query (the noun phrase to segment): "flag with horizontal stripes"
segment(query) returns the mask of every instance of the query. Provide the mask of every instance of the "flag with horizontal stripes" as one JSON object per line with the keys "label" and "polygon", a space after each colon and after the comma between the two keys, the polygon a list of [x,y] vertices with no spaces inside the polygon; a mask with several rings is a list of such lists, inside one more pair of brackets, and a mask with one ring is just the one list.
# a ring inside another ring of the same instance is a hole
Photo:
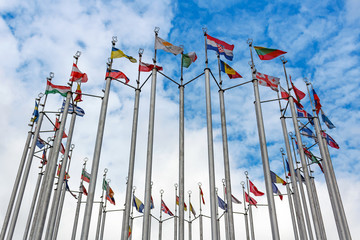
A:
{"label": "flag with horizontal stripes", "polygon": [[[71,114],[74,112],[74,109],[75,109],[75,114],[78,116],[83,117],[85,114],[84,110],[81,108],[77,106],[75,106],[75,108],[74,107],[74,105],[70,103],[69,106],[68,113]],[[64,110],[65,104],[65,100],[64,100],[62,105],[61,112],[65,111]]]}
{"label": "flag with horizontal stripes", "polygon": [[53,94],[58,93],[64,97],[66,97],[67,93],[71,91],[71,87],[65,86],[56,85],[52,84],[49,80],[47,80],[47,84],[45,92],[45,94],[49,94],[49,93]]}

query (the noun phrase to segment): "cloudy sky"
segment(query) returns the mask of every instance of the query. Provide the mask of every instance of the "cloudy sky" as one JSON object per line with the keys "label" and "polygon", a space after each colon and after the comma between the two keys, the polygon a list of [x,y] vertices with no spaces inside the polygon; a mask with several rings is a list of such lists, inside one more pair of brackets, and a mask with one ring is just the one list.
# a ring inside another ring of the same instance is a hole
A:
{"label": "cloudy sky", "polygon": [[[220,3],[214,0],[180,1],[159,0],[153,1],[68,1],[0,1],[0,50],[2,57],[0,69],[3,116],[0,120],[3,136],[0,141],[1,180],[2,184],[0,218],[2,224],[29,128],[28,125],[37,95],[45,91],[46,79],[50,72],[54,72],[53,84],[65,85],[69,78],[76,51],[82,52],[78,65],[80,70],[88,74],[89,81],[82,85],[82,92],[101,96],[105,85],[104,78],[107,60],[110,54],[112,36],[117,36],[117,47],[137,59],[138,48],[144,48],[143,62],[151,63],[154,53],[154,27],[160,27],[159,36],[176,45],[183,45],[186,52],[195,51],[198,57],[197,61],[184,71],[184,80],[188,81],[203,72],[205,65],[204,39],[202,28],[206,27],[210,35],[235,45],[233,62],[224,60],[242,75],[243,79],[231,79],[222,74],[225,88],[251,79],[247,38],[253,39],[255,45],[286,50],[287,70],[297,87],[306,93],[305,76],[312,82],[320,98],[324,110],[337,128],[326,131],[341,145],[339,150],[329,148],[353,239],[360,234],[358,224],[360,194],[359,159],[360,130],[359,97],[359,57],[360,37],[359,16],[360,2],[355,0],[341,1],[280,1],[276,3],[226,0]],[[253,87],[248,84],[225,92],[226,113],[229,143],[232,189],[235,196],[242,200],[241,181],[245,180],[244,171],[248,171],[250,177],[260,190],[265,190],[254,107]],[[164,189],[164,200],[172,212],[175,207],[175,184],[178,180],[178,86],[158,75],[157,87],[153,165],[153,195],[155,207],[152,213],[158,219],[160,210],[160,190]],[[123,208],[126,187],[134,97],[134,89],[114,81],[111,90],[95,198],[98,202],[101,192],[100,185],[103,169],[109,168],[107,177],[115,193],[116,206],[108,206],[112,210]],[[202,206],[204,215],[210,215],[204,76],[185,87],[185,191],[192,191],[191,199],[195,210],[199,213],[198,182],[202,182],[206,205]],[[79,105],[87,112],[83,118],[77,118],[73,141],[75,147],[71,164],[69,185],[74,191],[78,189],[83,159],[89,157],[88,172],[91,168],[101,101],[97,98],[85,97]],[[136,197],[143,199],[144,193],[150,82],[144,85],[141,93],[135,171]],[[277,101],[262,104],[271,170],[284,177],[280,148],[284,147]],[[223,162],[218,93],[216,84],[211,81],[216,182],[222,197]],[[329,199],[324,176],[315,165],[313,169],[328,239],[338,239]],[[15,232],[14,240],[22,237],[38,173],[39,160],[34,158]],[[287,197],[282,201],[275,197],[280,234],[283,239],[293,238]],[[73,223],[76,200],[67,193],[58,239],[69,239]],[[165,73],[176,81],[180,80],[180,57],[159,50],[157,58]],[[267,207],[253,210],[256,238],[265,240],[271,232]],[[280,59],[261,62],[255,55],[255,65],[260,72],[279,77],[285,86],[285,79]],[[108,212],[104,239],[118,239],[121,227],[122,212]],[[138,65],[123,58],[114,60],[113,68],[123,71],[130,79],[130,84],[135,85]],[[61,95],[49,95],[45,110],[56,111],[62,103]],[[235,214],[237,240],[245,237],[243,215]],[[218,72],[215,52],[208,51],[209,66],[216,77]],[[133,239],[141,239],[142,220],[138,218],[134,220]],[[260,87],[261,100],[276,99],[276,94],[268,88]],[[164,237],[173,233],[173,220],[167,220],[163,225]],[[93,208],[90,236],[95,234],[98,205]],[[210,221],[205,220],[205,239],[210,239]],[[158,236],[158,223],[152,220],[152,237]],[[193,222],[193,239],[198,237],[198,220]],[[312,110],[307,96],[303,101],[306,110]],[[52,130],[51,124],[44,121],[43,130]],[[243,213],[243,205],[235,205],[234,211]],[[266,197],[257,197],[258,202],[266,204]],[[79,238],[84,206],[82,207],[78,236]],[[141,83],[149,74],[141,73]],[[309,146],[312,139],[303,139]],[[286,193],[284,186],[279,186],[281,192]],[[287,128],[292,131],[290,120]],[[314,154],[319,156],[318,150],[314,149]],[[50,119],[54,119],[54,114],[49,114]],[[44,139],[51,135],[42,134]]]}

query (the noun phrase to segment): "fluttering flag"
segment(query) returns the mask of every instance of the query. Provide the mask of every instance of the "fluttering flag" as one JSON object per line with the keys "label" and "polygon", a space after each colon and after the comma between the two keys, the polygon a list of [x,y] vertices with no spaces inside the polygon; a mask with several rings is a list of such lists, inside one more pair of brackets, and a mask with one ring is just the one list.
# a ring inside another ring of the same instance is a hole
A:
{"label": "fluttering flag", "polygon": [[[285,90],[280,86],[280,90],[281,96],[283,99],[288,101],[289,97],[290,97],[289,93],[285,92],[287,91]],[[297,106],[301,108],[303,108],[303,106],[299,103],[301,102],[299,102],[294,98],[293,100],[296,105]]]}
{"label": "fluttering flag", "polygon": [[321,116],[323,121],[329,129],[331,129],[335,128],[335,126],[329,119],[325,114],[323,110],[321,108]]}
{"label": "fluttering flag", "polygon": [[315,163],[318,164],[318,165],[323,173],[324,173],[323,167],[322,166],[320,162],[311,151],[304,147],[303,150],[304,148],[304,154],[313,162],[311,163]]}
{"label": "fluttering flag", "polygon": [[38,104],[35,100],[35,105],[34,110],[32,115],[33,117],[31,118],[31,122],[37,123],[36,122],[38,121],[39,113],[38,108]]}
{"label": "fluttering flag", "polygon": [[256,52],[261,60],[271,60],[283,54],[288,53],[277,49],[272,49],[258,46],[254,46],[254,48]]}
{"label": "fluttering flag", "polygon": [[257,207],[257,201],[251,197],[245,192],[245,201],[249,203],[251,205],[255,205],[253,206]]}
{"label": "fluttering flag", "polygon": [[143,203],[134,195],[133,196],[133,205],[136,209],[138,212],[143,213],[144,207]]}
{"label": "fluttering flag", "polygon": [[243,77],[227,64],[221,60],[220,61],[220,70],[228,75],[230,79],[237,78],[241,78]]}
{"label": "fluttering flag", "polygon": [[195,217],[196,217],[196,213],[190,201],[189,206],[190,204],[190,210],[194,216]]}
{"label": "fluttering flag", "polygon": [[[179,198],[180,197],[176,196],[176,204],[179,205]],[[184,210],[187,211],[187,206],[185,202],[184,203]]]}
{"label": "fluttering flag", "polygon": [[47,80],[47,84],[45,94],[49,94],[49,93],[53,94],[58,93],[64,97],[66,97],[67,93],[71,91],[71,87],[65,86],[56,85],[52,84],[49,80]]}
{"label": "fluttering flag", "polygon": [[[86,114],[85,113],[83,109],[77,106],[75,106],[75,112],[77,116],[82,117]],[[68,114],[72,114],[74,111],[74,105],[70,103],[69,105]],[[63,112],[65,107],[65,100],[64,100],[62,105],[61,112]]]}
{"label": "fluttering flag", "polygon": [[286,185],[286,181],[285,181],[272,171],[270,171],[271,177],[272,182],[275,183],[281,183],[282,185]]}
{"label": "fluttering flag", "polygon": [[211,35],[206,34],[207,49],[216,51],[219,55],[224,55],[226,59],[230,60],[231,62],[233,59],[233,53],[234,45],[231,45],[225,42],[210,36]]}
{"label": "fluttering flag", "polygon": [[263,86],[270,87],[272,90],[277,91],[278,91],[278,87],[280,80],[280,78],[275,77],[258,72],[256,72],[256,78],[258,79],[258,83]]}
{"label": "fluttering flag", "polygon": [[[57,171],[57,175],[59,178],[61,168],[61,164],[59,164],[58,167]],[[65,173],[64,180],[66,180],[70,178],[69,174],[66,172]]]}
{"label": "fluttering flag", "polygon": [[36,142],[36,146],[40,148],[41,150],[45,145],[46,144],[44,140],[39,137],[41,136],[39,136]]}
{"label": "fluttering flag", "polygon": [[130,81],[128,77],[122,72],[118,70],[112,69],[111,68],[111,73],[108,68],[106,74],[106,77],[110,77],[114,79],[125,79],[125,82],[126,84]]}
{"label": "fluttering flag", "polygon": [[103,180],[103,190],[107,191],[106,192],[106,198],[111,204],[115,205],[114,193],[111,187],[110,187],[108,182],[104,179]]}
{"label": "fluttering flag", "polygon": [[137,61],[136,59],[131,56],[126,55],[124,52],[119,49],[118,49],[114,47],[112,47],[111,57],[109,58],[113,59],[116,58],[120,58],[124,57],[128,59],[133,63],[136,63]]}
{"label": "fluttering flag", "polygon": [[[145,63],[140,61],[139,67],[139,71],[142,72],[148,72],[152,71],[152,70],[154,67],[154,65],[152,64]],[[157,66],[156,64],[156,68],[158,71],[162,71],[164,69],[160,66]]]}
{"label": "fluttering flag", "polygon": [[66,187],[65,185],[65,187],[68,192],[76,199],[77,199],[77,197],[70,189],[68,185],[68,180],[65,180]]}
{"label": "fluttering flag", "polygon": [[300,134],[307,137],[314,139],[316,141],[317,139],[315,135],[312,130],[307,127],[302,123],[300,121]]}
{"label": "fluttering flag", "polygon": [[297,113],[297,117],[301,117],[308,118],[308,121],[313,125],[314,125],[313,116],[301,107],[297,105],[296,104]]}
{"label": "fluttering flag", "polygon": [[63,144],[61,143],[60,147],[60,151],[64,156],[65,152],[65,148]]}
{"label": "fluttering flag", "polygon": [[293,91],[294,91],[297,101],[300,102],[300,100],[304,98],[306,95],[306,94],[297,88],[296,88],[291,79],[291,75],[289,75],[290,79],[290,82],[292,86]]}
{"label": "fluttering flag", "polygon": [[161,201],[161,210],[165,213],[171,216],[175,216],[174,215],[169,209],[166,205],[164,201],[162,199]]}
{"label": "fluttering flag", "polygon": [[71,77],[69,81],[73,82],[77,82],[80,83],[78,82],[86,83],[88,80],[87,74],[86,73],[82,73],[79,69],[75,63],[73,63],[72,71],[71,73]]}
{"label": "fluttering flag", "polygon": [[183,52],[183,48],[178,46],[176,46],[164,40],[159,37],[156,36],[155,45],[155,49],[161,49],[167,52],[172,53],[175,55],[179,54]]}
{"label": "fluttering flag", "polygon": [[82,98],[82,93],[81,88],[79,82],[77,85],[77,88],[75,92],[76,95],[74,99],[74,102],[79,102],[83,101]]}
{"label": "fluttering flag", "polygon": [[191,64],[197,60],[197,56],[195,52],[190,52],[186,54],[183,54],[182,59],[182,61],[183,67],[188,68]]}
{"label": "fluttering flag", "polygon": [[152,196],[151,195],[150,204],[150,209],[153,209],[154,208],[154,204]]}
{"label": "fluttering flag", "polygon": [[289,164],[287,160],[287,158],[285,161],[286,165],[286,169],[288,173],[288,174],[286,175],[291,176],[291,174]]}
{"label": "fluttering flag", "polygon": [[272,187],[273,193],[277,194],[280,198],[282,200],[283,200],[283,196],[277,187],[274,183],[273,181],[272,183]]}
{"label": "fluttering flag", "polygon": [[202,200],[202,201],[205,206],[204,196],[203,192],[200,186],[199,185],[200,193]]}
{"label": "fluttering flag", "polygon": [[[297,179],[297,181],[299,181],[298,176],[298,169],[295,169],[295,175]],[[301,174],[299,170],[299,174],[302,182],[305,182],[305,179]]]}
{"label": "fluttering flag", "polygon": [[131,227],[129,225],[128,239],[130,237],[132,230],[131,232]]}
{"label": "fluttering flag", "polygon": [[91,174],[89,173],[84,169],[83,169],[81,177],[82,180],[89,183],[91,178]]}
{"label": "fluttering flag", "polygon": [[[60,129],[60,123],[57,117],[56,119],[54,129],[54,131],[56,131]],[[64,130],[62,138],[67,138],[67,136],[65,132]]]}
{"label": "fluttering flag", "polygon": [[317,114],[319,114],[319,112],[322,106],[320,103],[320,100],[314,89],[312,89],[314,101],[315,103],[315,109]]}
{"label": "fluttering flag", "polygon": [[[231,194],[232,200],[232,202],[237,204],[241,204],[241,201],[236,198],[236,197]],[[225,188],[225,195],[227,193],[226,186]]]}
{"label": "fluttering flag", "polygon": [[263,192],[259,191],[255,185],[249,180],[250,189],[250,193],[251,192],[256,196],[263,196],[264,194]]}
{"label": "fluttering flag", "polygon": [[218,196],[217,195],[218,199],[218,206],[222,209],[226,211],[227,211],[227,204]]}
{"label": "fluttering flag", "polygon": [[82,187],[82,191],[85,196],[89,195],[88,194],[88,193],[85,187],[84,186],[83,184]]}
{"label": "fluttering flag", "polygon": [[331,136],[324,132],[322,132],[322,136],[325,138],[328,145],[334,148],[339,149],[339,146]]}
{"label": "fluttering flag", "polygon": [[47,163],[46,151],[44,148],[42,156],[41,164],[46,165]]}

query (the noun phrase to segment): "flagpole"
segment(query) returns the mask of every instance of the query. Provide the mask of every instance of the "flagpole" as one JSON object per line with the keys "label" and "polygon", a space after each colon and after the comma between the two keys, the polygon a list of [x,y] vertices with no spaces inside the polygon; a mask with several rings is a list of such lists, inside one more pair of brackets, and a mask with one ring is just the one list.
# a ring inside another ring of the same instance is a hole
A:
{"label": "flagpole", "polygon": [[217,226],[217,222],[216,215],[217,217],[216,201],[217,197],[215,191],[215,174],[214,157],[213,140],[212,117],[211,103],[210,84],[210,69],[208,68],[207,49],[206,38],[207,40],[206,29],[203,29],[204,32],[205,42],[206,61],[205,62],[206,66],[205,70],[205,84],[206,106],[207,130],[208,155],[209,179],[210,201],[211,223],[211,235],[213,240],[217,238],[219,230]]}
{"label": "flagpole", "polygon": [[[249,225],[248,220],[248,216],[246,206],[245,189],[245,182],[242,181],[241,183],[243,191],[243,195],[244,207],[244,218],[245,222],[246,236],[246,240],[250,240]],[[250,207],[250,202],[249,205]]]}
{"label": "flagpole", "polygon": [[[109,75],[106,79],[106,85],[104,95],[102,102],[100,113],[97,133],[95,146],[92,165],[91,172],[91,176],[86,204],[83,223],[81,235],[81,239],[88,239],[90,226],[91,216],[94,199],[95,189],[100,160],[100,156],[103,137],[105,125],[106,115],[109,97],[111,82],[111,78]],[[108,64],[108,68],[111,72],[113,60],[110,57]],[[117,37],[113,37],[112,46],[114,46],[117,41]]]}
{"label": "flagpole", "polygon": [[192,191],[190,190],[188,191],[189,201],[189,215],[188,230],[188,240],[192,240],[192,226],[191,215],[192,211],[190,210],[192,210],[191,199],[191,195]]}
{"label": "flagpole", "polygon": [[215,190],[217,199],[216,206],[216,213],[217,229],[218,229],[217,234],[217,239],[220,239],[220,220],[218,210],[219,206],[218,195],[218,189],[216,186]]}
{"label": "flagpole", "polygon": [[[289,93],[289,102],[291,113],[293,124],[298,145],[299,145],[299,151],[301,163],[303,169],[305,180],[307,193],[308,195],[309,203],[313,221],[315,232],[317,239],[322,239],[321,234],[320,227],[317,218],[317,212],[315,208],[315,206],[312,188],[311,187],[309,173],[306,162],[305,157],[304,151],[302,147],[302,140],[300,134],[300,132],[298,126],[298,121],[296,112],[294,104],[294,100],[292,96]],[[287,60],[283,57],[280,58],[283,63],[284,73],[287,84],[289,90],[289,86],[288,81],[285,64],[286,64]]]}
{"label": "flagpole", "polygon": [[[250,203],[250,199],[249,201],[248,209],[249,213],[250,229],[251,235],[251,239],[254,240],[255,240],[255,236],[253,220],[252,211],[252,205]],[[244,172],[246,176],[247,189],[247,193],[250,198],[249,187],[249,181],[248,172],[246,171]]]}
{"label": "flagpole", "polygon": [[174,184],[175,190],[175,209],[174,224],[174,240],[177,240],[177,189],[178,185],[176,184]]}
{"label": "flagpole", "polygon": [[[133,212],[134,206],[132,203],[130,218],[130,222],[129,225],[132,233],[133,226]],[[134,197],[135,192],[136,188],[134,185],[132,193],[132,197]],[[132,234],[130,235],[130,239],[127,240],[132,240]]]}
{"label": "flagpole", "polygon": [[[134,171],[135,159],[136,141],[137,135],[138,117],[139,109],[140,91],[141,93],[140,84],[140,69],[138,72],[137,87],[135,90],[135,94],[134,109],[133,116],[132,133],[131,138],[130,155],[129,160],[128,179],[126,189],[125,208],[123,216],[122,229],[122,233],[121,240],[127,240],[128,238],[130,212],[132,204],[131,203],[131,195],[133,187]],[[141,60],[144,49],[139,49],[138,53],[139,55],[139,68],[140,66]]]}
{"label": "flagpole", "polygon": [[[258,85],[258,80],[256,77],[256,70],[255,65],[253,60],[252,49],[252,39],[248,39],[247,43],[249,44],[250,53],[251,57],[251,67],[253,83],[255,99],[255,109],[258,129],[259,139],[262,159],[263,169],[264,175],[265,185],[267,196],[268,205],[272,234],[273,240],[277,240],[280,239],[275,205],[272,188],[272,183],[270,174],[270,170],[268,154],[267,149],[265,132],[262,112],[259,92]],[[251,210],[251,206],[249,209]]]}
{"label": "flagpole", "polygon": [[[225,234],[226,240],[229,240],[229,224],[227,216],[228,214],[228,208],[227,206],[227,211],[225,211]],[[227,193],[225,183],[225,179],[222,179],[223,187],[223,193],[224,201],[227,205],[228,207],[228,201],[226,197]]]}
{"label": "flagpole", "polygon": [[[83,179],[81,178],[79,189],[79,193],[78,197],[77,206],[76,208],[74,222],[73,227],[71,240],[75,240],[76,236],[77,227],[78,223],[80,210],[82,197],[83,193]],[[86,162],[87,164],[88,159],[86,156],[84,159],[83,169],[82,167],[82,174],[84,170],[85,172],[86,166]]]}
{"label": "flagpole", "polygon": [[[103,210],[104,200],[104,190],[103,185],[106,178],[106,177],[108,170],[106,167],[104,170],[103,179],[103,181],[101,185],[102,191],[101,200],[99,204],[99,210],[97,224],[95,239],[96,240],[100,239],[99,238],[101,222],[101,218]],[[106,196],[105,198],[105,203],[106,201]],[[92,179],[92,174],[91,177]]]}
{"label": "flagpole", "polygon": [[219,88],[220,109],[222,134],[223,148],[224,165],[225,177],[225,182],[222,183],[226,185],[227,192],[226,190],[225,195],[227,206],[227,211],[225,221],[226,225],[228,225],[226,232],[228,236],[226,239],[235,240],[234,218],[233,216],[232,193],[231,182],[229,160],[228,146],[227,137],[226,118],[225,105],[224,94],[225,90],[222,89],[222,83],[220,65],[220,56],[221,55],[217,54],[219,72],[220,90]]}
{"label": "flagpole", "polygon": [[[283,134],[285,145],[290,171],[290,177],[291,181],[292,189],[294,193],[294,203],[296,215],[297,225],[298,223],[300,239],[305,240],[309,239],[307,238],[306,227],[304,217],[301,205],[301,201],[297,184],[296,177],[294,169],[295,169],[290,147],[287,127],[284,114],[286,110],[282,109],[280,100],[279,101],[279,105],[281,117],[280,117]],[[277,94],[279,100],[280,98],[279,93],[278,91]]]}
{"label": "flagpole", "polygon": [[[10,240],[12,239],[15,228],[23,197],[26,185],[28,181],[28,177],[30,170],[35,150],[36,144],[37,139],[38,139],[44,115],[44,110],[47,98],[47,95],[45,95],[44,103],[42,105],[40,104],[42,106],[42,110],[39,115],[38,121],[36,125],[35,131],[33,135],[33,141],[31,142],[31,146],[28,155],[27,160],[21,181],[19,192],[18,191],[16,202],[14,208],[13,216],[12,216],[9,228],[9,232],[6,239]],[[55,75],[51,72],[49,78],[48,76],[47,80],[51,81],[54,76]],[[5,236],[6,229],[5,227],[3,239]],[[4,223],[5,225],[5,220]]]}
{"label": "flagpole", "polygon": [[[148,240],[150,236],[150,214],[151,208],[150,210],[151,188],[152,169],[153,147],[154,129],[155,109],[156,87],[157,73],[157,69],[155,66],[152,71],[152,80],[151,84],[150,103],[149,118],[148,133],[147,157],[146,165],[145,188],[144,210],[143,221],[143,225],[142,240]],[[156,39],[158,35],[159,28],[157,26],[154,30],[155,34],[154,49],[155,47]],[[156,48],[154,51],[154,57],[153,62],[156,67]]]}
{"label": "flagpole", "polygon": [[199,188],[199,204],[200,208],[199,212],[200,210],[199,219],[199,228],[200,236],[200,240],[203,240],[203,224],[202,209],[202,202],[201,189],[201,185],[203,185],[199,182],[198,184]]}
{"label": "flagpole", "polygon": [[[288,177],[286,173],[286,170],[284,156],[285,155],[284,150],[282,147],[280,150],[281,153],[284,170],[284,173],[286,181],[286,186],[288,199],[289,203],[289,207],[292,221],[294,234],[295,240],[299,240],[299,238],[297,228],[296,220],[294,212],[293,201],[292,202],[293,193],[290,189],[288,179]],[[306,237],[306,234],[305,235]]]}
{"label": "flagpole", "polygon": [[[100,235],[99,240],[103,240],[105,226],[106,214],[107,200],[105,196],[105,203],[103,209],[101,225]],[[107,181],[107,188],[106,193],[107,191],[106,196],[108,193],[108,189],[110,188],[109,184],[111,181],[109,178]]]}
{"label": "flagpole", "polygon": [[[160,207],[159,212],[160,210],[159,227],[159,234],[158,239],[161,240],[162,240],[162,221],[163,223],[162,218],[162,207]],[[164,190],[162,188],[160,191],[161,196],[159,197],[161,197],[160,206],[162,206],[162,202]]]}

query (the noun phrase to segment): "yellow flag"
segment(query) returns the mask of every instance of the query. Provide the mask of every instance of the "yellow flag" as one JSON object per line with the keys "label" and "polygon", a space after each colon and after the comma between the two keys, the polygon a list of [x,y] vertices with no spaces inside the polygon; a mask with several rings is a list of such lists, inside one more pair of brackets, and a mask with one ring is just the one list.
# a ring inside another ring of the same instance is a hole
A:
{"label": "yellow flag", "polygon": [[137,61],[136,59],[132,57],[127,55],[122,51],[119,49],[113,47],[112,50],[111,55],[111,59],[124,57],[128,59],[133,63],[136,63]]}

